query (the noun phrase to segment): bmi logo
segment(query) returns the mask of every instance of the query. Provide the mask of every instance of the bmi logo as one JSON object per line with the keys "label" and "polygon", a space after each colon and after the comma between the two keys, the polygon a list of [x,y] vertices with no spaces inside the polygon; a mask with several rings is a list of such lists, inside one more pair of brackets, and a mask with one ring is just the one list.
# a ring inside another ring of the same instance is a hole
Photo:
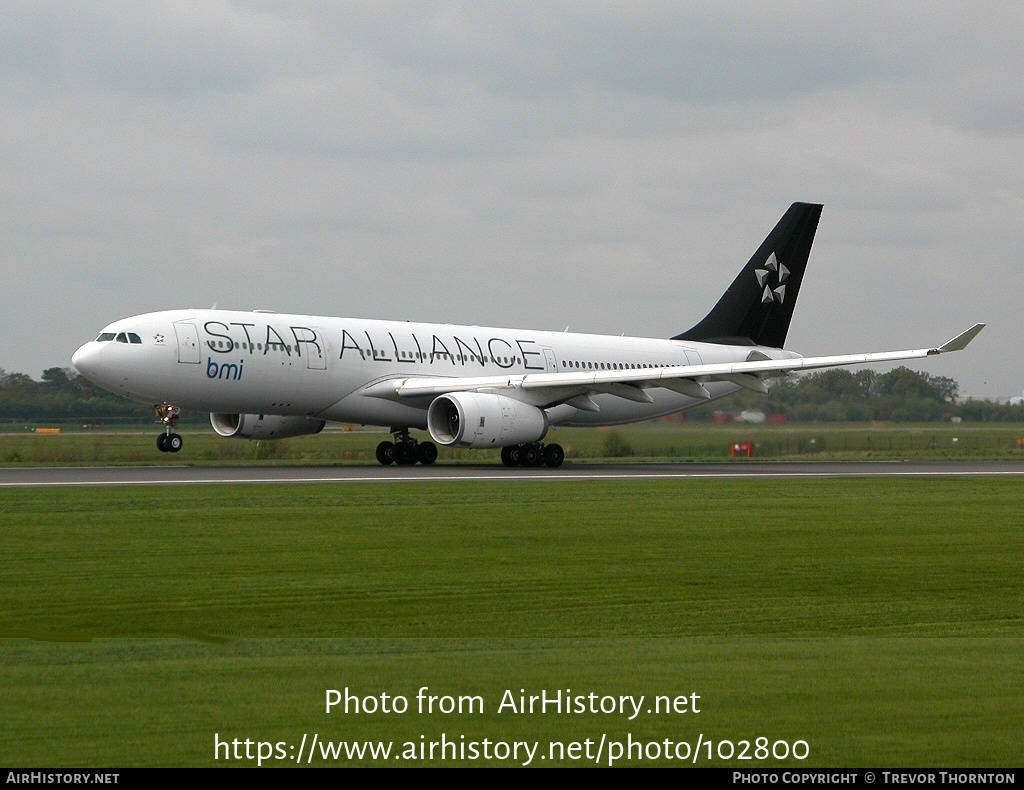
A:
{"label": "bmi logo", "polygon": [[[776,254],[773,252],[766,261],[763,268],[756,269],[755,272],[759,285],[763,287],[762,304],[778,301],[783,304],[786,287],[784,283],[790,273],[788,269],[777,261]],[[778,284],[772,289],[771,281],[773,271]]]}
{"label": "bmi logo", "polygon": [[237,381],[242,379],[244,360],[240,360],[238,364],[224,362],[219,364],[208,357],[206,373],[209,379],[224,379]]}

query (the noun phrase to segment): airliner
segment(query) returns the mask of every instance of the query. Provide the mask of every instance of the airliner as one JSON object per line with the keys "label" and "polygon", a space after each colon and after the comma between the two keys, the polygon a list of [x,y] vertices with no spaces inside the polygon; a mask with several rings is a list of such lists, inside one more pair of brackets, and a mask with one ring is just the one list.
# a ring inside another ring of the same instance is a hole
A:
{"label": "airliner", "polygon": [[[184,440],[173,428],[182,409],[210,412],[213,430],[225,437],[262,441],[319,433],[329,421],[388,427],[394,440],[380,442],[375,454],[380,464],[433,464],[438,446],[499,449],[506,466],[561,466],[565,455],[560,445],[543,441],[552,426],[606,426],[646,420],[686,410],[744,389],[766,393],[769,380],[805,370],[919,358],[964,349],[986,325],[978,323],[942,345],[930,348],[834,356],[803,357],[783,348],[822,209],[821,204],[793,203],[708,315],[692,328],[666,339],[291,314],[200,309],[160,311],[117,320],[76,351],[71,362],[79,373],[104,389],[153,405],[163,428],[156,445],[161,452],[180,452]],[[427,430],[432,441],[414,438],[412,430]]]}

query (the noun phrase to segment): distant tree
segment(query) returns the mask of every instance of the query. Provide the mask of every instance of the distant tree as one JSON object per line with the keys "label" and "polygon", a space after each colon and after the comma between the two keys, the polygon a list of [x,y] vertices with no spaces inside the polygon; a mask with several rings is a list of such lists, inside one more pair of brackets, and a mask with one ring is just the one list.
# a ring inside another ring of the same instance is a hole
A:
{"label": "distant tree", "polygon": [[42,383],[47,389],[56,390],[60,390],[69,389],[72,379],[78,375],[67,368],[53,367],[43,371],[41,378]]}
{"label": "distant tree", "polygon": [[36,381],[26,374],[0,371],[0,420],[77,420],[96,422],[111,420],[147,422],[151,420],[151,408],[102,390],[69,368],[50,368],[43,372],[41,381]]}
{"label": "distant tree", "polygon": [[37,383],[31,377],[26,374],[20,373],[5,373],[2,382],[3,389],[14,390],[23,390],[37,388]]}
{"label": "distant tree", "polygon": [[954,413],[966,421],[983,421],[990,422],[1001,421],[1024,422],[1024,404],[1018,404],[998,403],[990,401],[970,399],[958,402]]}
{"label": "distant tree", "polygon": [[[870,393],[873,377],[872,371],[862,371],[856,374],[849,370],[840,368],[813,373],[801,379],[798,386],[808,397],[817,397],[823,400],[832,400],[848,398],[861,399],[867,398]],[[863,373],[872,374],[864,377]]]}
{"label": "distant tree", "polygon": [[[975,406],[963,410],[957,398],[958,384],[952,379],[914,371],[901,367],[882,375],[869,369],[855,372],[845,369],[835,369],[771,380],[768,397],[746,391],[735,394],[730,400],[728,408],[733,411],[751,409],[780,414],[797,421],[857,421],[872,420],[925,421],[946,420],[956,415],[969,419],[1011,419],[1008,411]],[[696,420],[711,414],[711,406],[691,414]]]}
{"label": "distant tree", "polygon": [[959,392],[959,384],[954,380],[947,377],[931,376],[930,381],[937,387],[943,401],[947,403],[954,403],[958,400]]}
{"label": "distant tree", "polygon": [[945,403],[955,402],[958,386],[956,382],[949,378],[932,376],[924,372],[914,371],[902,366],[887,373],[877,376],[874,381],[873,392],[883,396],[894,396],[901,399],[918,398]]}

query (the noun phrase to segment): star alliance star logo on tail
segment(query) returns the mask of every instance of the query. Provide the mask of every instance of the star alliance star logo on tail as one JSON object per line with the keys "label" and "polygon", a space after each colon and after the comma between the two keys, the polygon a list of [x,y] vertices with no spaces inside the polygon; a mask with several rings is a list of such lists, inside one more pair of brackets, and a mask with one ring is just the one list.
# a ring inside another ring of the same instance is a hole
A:
{"label": "star alliance star logo on tail", "polygon": [[[790,273],[788,268],[778,262],[774,251],[768,258],[763,268],[756,269],[755,273],[760,287],[765,287],[761,300],[762,304],[777,301],[781,304],[784,300],[786,287],[784,283]],[[770,282],[772,271],[776,274],[778,285],[773,289]]]}

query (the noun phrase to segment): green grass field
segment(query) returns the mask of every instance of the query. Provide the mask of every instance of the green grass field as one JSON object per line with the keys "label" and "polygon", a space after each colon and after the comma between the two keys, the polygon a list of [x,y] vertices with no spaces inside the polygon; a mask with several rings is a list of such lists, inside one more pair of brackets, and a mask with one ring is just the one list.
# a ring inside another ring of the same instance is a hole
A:
{"label": "green grass field", "polygon": [[[747,480],[739,481],[450,483],[5,490],[0,518],[4,550],[0,576],[0,762],[9,765],[215,765],[214,736],[298,745],[302,738],[411,741],[451,739],[541,742],[607,739],[653,741],[807,741],[807,760],[699,760],[698,765],[1018,766],[1024,723],[1024,594],[1020,582],[1024,533],[1018,480],[974,478],[943,480]],[[605,695],[700,695],[701,714],[518,714],[496,711],[505,689]],[[439,695],[481,695],[485,711],[460,714],[325,714],[325,689],[351,689],[359,695],[404,695],[413,703],[422,685]]]}
{"label": "green grass field", "polygon": [[[712,424],[659,421],[610,428],[554,428],[545,440],[564,444],[568,461],[593,461],[611,458],[656,461],[727,461],[733,442],[754,442],[756,459],[788,460],[987,459],[1024,459],[1024,425],[1009,423],[914,424],[826,423],[794,423],[783,425]],[[128,429],[118,432],[63,429],[60,435],[38,435],[24,429],[0,431],[0,466],[127,464],[248,464],[271,463],[321,464],[374,463],[374,448],[388,433],[378,430],[328,430],[319,435],[268,442],[223,439],[208,428],[182,429],[186,447],[179,454],[160,454],[155,448],[156,426],[149,430]],[[498,462],[498,451],[440,448],[439,462]]]}

